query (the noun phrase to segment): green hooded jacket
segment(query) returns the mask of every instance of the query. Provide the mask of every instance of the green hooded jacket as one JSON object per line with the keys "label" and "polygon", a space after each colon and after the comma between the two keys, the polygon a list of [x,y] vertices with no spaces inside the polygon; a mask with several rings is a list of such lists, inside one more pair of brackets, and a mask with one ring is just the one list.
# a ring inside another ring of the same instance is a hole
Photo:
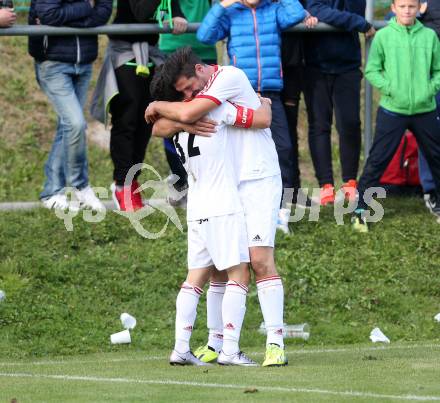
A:
{"label": "green hooded jacket", "polygon": [[378,88],[381,94],[380,106],[390,111],[401,114],[408,115],[430,112],[436,109],[434,96],[440,89],[440,45],[438,37],[434,31],[425,27],[417,19],[414,25],[408,27],[398,24],[395,16],[386,27],[377,32],[371,47],[365,72],[366,77],[374,87]]}

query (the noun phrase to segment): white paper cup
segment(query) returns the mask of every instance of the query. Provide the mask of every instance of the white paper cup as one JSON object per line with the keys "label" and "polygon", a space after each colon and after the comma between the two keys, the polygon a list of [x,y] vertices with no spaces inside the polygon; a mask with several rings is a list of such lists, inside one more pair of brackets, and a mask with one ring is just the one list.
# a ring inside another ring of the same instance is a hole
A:
{"label": "white paper cup", "polygon": [[120,332],[112,334],[110,338],[112,344],[126,344],[131,343],[131,338],[129,330],[125,330]]}
{"label": "white paper cup", "polygon": [[123,327],[126,329],[134,329],[137,323],[136,318],[127,313],[122,313],[120,317],[121,322]]}

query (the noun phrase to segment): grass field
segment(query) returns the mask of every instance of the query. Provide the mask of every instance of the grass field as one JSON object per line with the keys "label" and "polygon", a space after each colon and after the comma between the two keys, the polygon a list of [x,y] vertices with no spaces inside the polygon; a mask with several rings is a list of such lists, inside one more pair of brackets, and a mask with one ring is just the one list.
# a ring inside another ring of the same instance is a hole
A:
{"label": "grass field", "polygon": [[[302,402],[380,402],[405,401],[440,401],[440,345],[395,344],[387,347],[375,347],[360,345],[329,349],[289,349],[290,365],[284,368],[238,368],[214,366],[202,368],[188,367],[170,367],[167,361],[168,351],[151,349],[147,354],[130,352],[130,348],[121,348],[119,353],[96,354],[85,357],[55,357],[49,360],[0,361],[0,401],[8,402],[15,398],[19,403],[36,401],[53,402],[130,402],[153,401],[157,402],[188,401],[273,402],[277,401]],[[262,353],[254,352],[252,356],[261,362]]]}

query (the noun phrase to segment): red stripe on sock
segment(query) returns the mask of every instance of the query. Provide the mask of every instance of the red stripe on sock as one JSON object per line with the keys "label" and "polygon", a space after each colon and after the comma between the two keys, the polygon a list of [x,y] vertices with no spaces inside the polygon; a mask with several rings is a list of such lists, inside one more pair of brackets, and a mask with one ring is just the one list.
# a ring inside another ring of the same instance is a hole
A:
{"label": "red stripe on sock", "polygon": [[256,281],[257,285],[258,284],[262,282],[274,280],[281,280],[281,277],[277,276],[273,276],[269,277]]}
{"label": "red stripe on sock", "polygon": [[235,281],[231,282],[229,282],[228,281],[227,286],[235,286],[239,287],[245,291],[246,293],[248,292],[248,288],[242,284],[239,283]]}

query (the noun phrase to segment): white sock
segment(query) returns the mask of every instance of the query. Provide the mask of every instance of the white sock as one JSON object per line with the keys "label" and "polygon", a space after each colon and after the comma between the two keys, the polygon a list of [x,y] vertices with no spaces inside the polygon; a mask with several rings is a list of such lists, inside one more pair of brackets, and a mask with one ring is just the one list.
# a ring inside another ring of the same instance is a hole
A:
{"label": "white sock", "polygon": [[223,345],[222,350],[225,354],[230,355],[237,353],[239,350],[239,342],[241,329],[243,322],[246,309],[246,298],[248,290],[246,286],[235,281],[228,281],[223,299],[222,309],[223,323]]}
{"label": "white sock", "polygon": [[223,298],[226,287],[226,282],[214,282],[210,281],[210,286],[207,292],[207,326],[209,330],[208,346],[212,347],[217,353],[222,349],[223,341],[223,330],[222,307]]}
{"label": "white sock", "polygon": [[267,339],[266,344],[276,344],[283,348],[284,348],[283,334],[284,330],[283,320],[284,294],[282,281],[279,276],[271,276],[258,281],[257,282],[258,297],[264,320],[267,333]]}
{"label": "white sock", "polygon": [[175,334],[175,345],[174,349],[178,352],[185,353],[190,350],[189,343],[197,313],[197,307],[200,295],[204,292],[199,287],[193,286],[186,282],[184,282],[178,295],[176,301],[176,311]]}

